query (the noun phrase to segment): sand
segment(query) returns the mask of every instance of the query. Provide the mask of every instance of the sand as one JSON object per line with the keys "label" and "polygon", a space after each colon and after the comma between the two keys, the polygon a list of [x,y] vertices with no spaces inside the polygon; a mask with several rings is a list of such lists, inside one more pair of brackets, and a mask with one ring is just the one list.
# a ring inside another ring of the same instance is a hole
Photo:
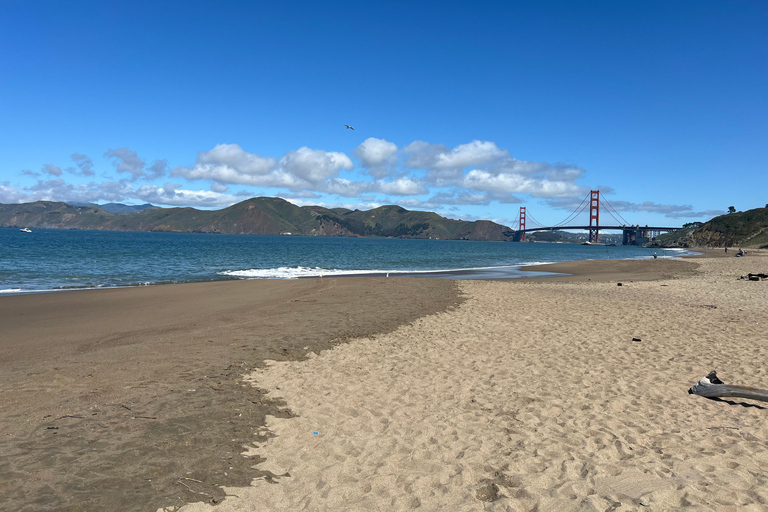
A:
{"label": "sand", "polygon": [[[284,403],[241,381],[244,374],[270,360],[299,360],[349,339],[390,331],[404,323],[458,304],[457,284],[445,280],[364,278],[281,281],[235,281],[0,297],[0,511],[148,511],[160,505],[224,499],[224,491],[213,484],[245,486],[265,472],[251,467],[262,459],[242,457],[242,448],[265,423],[266,416],[288,416]],[[191,489],[197,482],[208,482],[204,489]]]}
{"label": "sand", "polygon": [[[768,271],[768,253],[752,251],[747,258],[707,258],[678,263],[661,260],[626,263],[593,262],[601,270],[586,280],[553,279],[457,282],[465,300],[457,307],[413,320],[391,332],[351,339],[304,361],[272,361],[245,376],[246,383],[285,403],[291,417],[267,416],[266,427],[273,437],[263,439],[256,430],[252,442],[244,445],[245,454],[264,459],[255,466],[266,473],[246,487],[225,486],[228,497],[216,508],[204,503],[186,504],[181,511],[353,510],[378,511],[407,510],[549,511],[560,510],[768,510],[768,407],[740,399],[715,401],[688,394],[687,389],[714,368],[726,383],[768,388],[767,354],[768,283],[739,280],[743,274]],[[177,510],[173,503],[162,503],[166,510]]]}

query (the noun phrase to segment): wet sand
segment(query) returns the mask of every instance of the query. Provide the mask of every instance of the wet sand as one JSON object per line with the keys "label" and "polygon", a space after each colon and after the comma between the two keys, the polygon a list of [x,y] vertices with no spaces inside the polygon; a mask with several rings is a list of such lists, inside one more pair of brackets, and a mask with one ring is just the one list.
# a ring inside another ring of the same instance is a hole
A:
{"label": "wet sand", "polygon": [[266,436],[254,437],[269,417],[290,417],[284,402],[242,382],[243,375],[271,360],[300,360],[343,341],[387,332],[423,316],[451,308],[460,302],[456,284],[446,280],[359,278],[282,281],[236,281],[0,297],[0,511],[152,511],[160,504],[180,505],[192,501],[220,501],[225,496],[221,486],[244,485],[269,472],[252,468],[260,456],[242,457],[242,446]]}
{"label": "wet sand", "polygon": [[693,275],[699,265],[690,259],[649,259],[645,260],[596,260],[574,261],[521,267],[523,271],[557,273],[544,279],[563,282],[614,281],[612,282],[628,281],[626,282],[666,279]]}

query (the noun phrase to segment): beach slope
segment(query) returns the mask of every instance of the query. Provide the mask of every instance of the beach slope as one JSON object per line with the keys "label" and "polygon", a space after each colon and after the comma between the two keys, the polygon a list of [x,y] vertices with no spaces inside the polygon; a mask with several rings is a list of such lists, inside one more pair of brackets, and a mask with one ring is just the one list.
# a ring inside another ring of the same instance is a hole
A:
{"label": "beach slope", "polygon": [[[768,314],[768,282],[741,280],[740,276],[768,268],[765,252],[742,258],[698,259],[698,270],[651,280],[593,281],[529,280],[458,283],[467,300],[456,309],[416,320],[388,334],[352,340],[303,362],[274,362],[249,374],[248,382],[287,404],[291,418],[268,417],[267,427],[274,437],[254,442],[245,453],[265,458],[258,466],[275,477],[255,479],[249,487],[225,489],[231,495],[216,510],[220,512],[242,510],[595,510],[638,509],[764,510],[768,499],[767,405],[741,400],[715,401],[688,394],[687,389],[714,368],[725,382],[768,388],[766,321]],[[212,510],[205,504],[191,504],[184,511]],[[661,260],[637,263],[652,266]]]}

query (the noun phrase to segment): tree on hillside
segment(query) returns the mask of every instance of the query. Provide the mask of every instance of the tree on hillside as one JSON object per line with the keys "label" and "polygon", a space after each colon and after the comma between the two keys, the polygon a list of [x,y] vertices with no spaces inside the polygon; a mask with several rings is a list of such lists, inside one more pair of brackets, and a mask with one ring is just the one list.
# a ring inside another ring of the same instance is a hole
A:
{"label": "tree on hillside", "polygon": [[728,213],[735,213],[736,211],[736,210],[734,206],[729,206],[728,209]]}

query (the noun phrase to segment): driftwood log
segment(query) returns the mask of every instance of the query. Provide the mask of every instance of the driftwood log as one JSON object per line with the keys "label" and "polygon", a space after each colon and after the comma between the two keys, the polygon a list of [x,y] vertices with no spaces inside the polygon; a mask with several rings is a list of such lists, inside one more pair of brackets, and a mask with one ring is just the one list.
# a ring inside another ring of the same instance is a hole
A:
{"label": "driftwood log", "polygon": [[717,376],[715,371],[713,371],[688,390],[688,394],[694,394],[708,398],[717,398],[732,397],[745,398],[759,401],[768,402],[768,391],[745,386],[733,385],[729,385],[722,382]]}

